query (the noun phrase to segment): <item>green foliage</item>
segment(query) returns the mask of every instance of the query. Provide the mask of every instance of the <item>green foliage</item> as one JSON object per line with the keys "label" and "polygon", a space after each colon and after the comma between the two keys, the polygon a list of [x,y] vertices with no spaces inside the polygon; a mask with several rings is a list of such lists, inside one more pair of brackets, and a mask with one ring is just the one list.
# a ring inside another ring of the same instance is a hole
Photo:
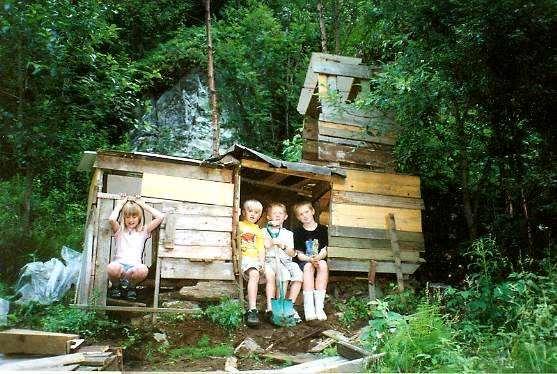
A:
{"label": "green foliage", "polygon": [[203,335],[197,343],[196,346],[190,347],[180,347],[169,350],[168,355],[170,358],[177,359],[184,358],[199,359],[209,357],[225,357],[233,355],[234,348],[229,344],[222,343],[214,345],[211,345],[210,339],[207,335]]}
{"label": "green foliage", "polygon": [[73,333],[78,334],[83,337],[99,337],[104,336],[112,330],[118,329],[118,323],[108,318],[105,314],[94,311],[87,311],[60,304],[56,304],[47,308],[46,311],[47,315],[41,320],[42,328],[46,331]]}
{"label": "green foliage", "polygon": [[226,329],[237,329],[242,323],[242,319],[244,311],[239,301],[234,299],[224,298],[216,305],[208,306],[203,312],[202,314],[218,325]]}
{"label": "green foliage", "polygon": [[340,302],[336,304],[336,308],[341,312],[341,315],[338,320],[346,326],[351,327],[355,323],[369,317],[369,309],[368,300],[361,298],[356,297],[352,297],[344,302]]}
{"label": "green foliage", "polygon": [[301,160],[302,156],[303,140],[302,135],[298,133],[291,139],[287,139],[282,142],[284,147],[282,153],[282,158],[287,161],[298,162]]}
{"label": "green foliage", "polygon": [[338,354],[336,345],[334,346],[328,347],[324,349],[321,353],[322,356],[329,357],[337,356]]}
{"label": "green foliage", "polygon": [[419,298],[416,294],[414,289],[410,288],[406,288],[403,292],[398,292],[398,285],[391,283],[385,295],[382,300],[387,303],[389,309],[395,312],[402,314],[412,314],[417,311],[417,307],[419,303]]}

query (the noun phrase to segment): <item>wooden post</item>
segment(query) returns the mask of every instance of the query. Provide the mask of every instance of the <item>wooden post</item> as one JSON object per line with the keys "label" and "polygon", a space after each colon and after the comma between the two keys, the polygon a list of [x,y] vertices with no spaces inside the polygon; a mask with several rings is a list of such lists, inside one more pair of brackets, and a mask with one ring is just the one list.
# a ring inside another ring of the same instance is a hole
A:
{"label": "wooden post", "polygon": [[210,95],[213,131],[213,156],[219,156],[220,136],[220,132],[218,120],[217,99],[214,76],[213,51],[211,32],[210,0],[204,0],[205,4],[205,18],[206,24],[208,64],[208,83]]}
{"label": "wooden post", "polygon": [[368,276],[368,289],[370,301],[376,300],[377,299],[376,295],[375,284],[375,278],[376,274],[377,262],[374,260],[370,260],[370,266]]}
{"label": "wooden post", "polygon": [[232,239],[231,241],[233,253],[232,257],[233,261],[234,271],[238,278],[239,296],[241,305],[244,306],[243,275],[241,269],[241,251],[240,240],[238,234],[238,225],[240,213],[240,187],[241,180],[240,175],[241,165],[239,165],[234,168],[233,180],[234,186],[233,209],[233,220]]}
{"label": "wooden post", "polygon": [[404,284],[400,254],[400,247],[398,242],[398,238],[396,232],[396,224],[393,212],[386,215],[387,225],[387,229],[389,233],[391,243],[391,247],[393,252],[395,269],[396,273],[399,292],[404,292]]}

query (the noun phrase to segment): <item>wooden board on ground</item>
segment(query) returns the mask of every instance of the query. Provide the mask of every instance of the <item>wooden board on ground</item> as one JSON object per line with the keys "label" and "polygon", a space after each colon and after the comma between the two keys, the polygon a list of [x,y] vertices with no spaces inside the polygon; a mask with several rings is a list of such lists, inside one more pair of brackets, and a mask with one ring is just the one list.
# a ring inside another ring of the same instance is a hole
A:
{"label": "wooden board on ground", "polygon": [[233,280],[234,278],[233,267],[231,262],[219,262],[215,261],[211,262],[194,262],[187,259],[165,258],[161,258],[161,278],[188,279],[217,280]]}
{"label": "wooden board on ground", "polygon": [[144,196],[175,200],[217,205],[232,206],[234,185],[231,183],[225,183],[212,181],[153,174],[148,173],[144,173],[143,176],[142,190],[141,194]]}
{"label": "wooden board on ground", "polygon": [[414,176],[389,173],[381,173],[350,169],[346,169],[346,177],[333,176],[333,190],[362,192],[382,195],[420,198],[420,181],[419,177]]}
{"label": "wooden board on ground", "polygon": [[25,354],[48,355],[68,354],[70,350],[70,341],[74,339],[78,339],[80,335],[39,331],[24,329],[11,329],[0,332],[0,352],[7,354]]}
{"label": "wooden board on ground", "polygon": [[[329,269],[332,271],[358,272],[367,273],[369,270],[369,261],[365,260],[353,260],[334,258],[328,260]],[[376,271],[378,273],[391,273],[396,274],[395,266],[393,262],[378,261]],[[413,274],[419,266],[419,264],[411,263],[402,263],[402,274]]]}
{"label": "wooden board on ground", "polygon": [[289,363],[298,364],[314,361],[316,358],[316,356],[310,353],[298,353],[293,355],[280,352],[271,352],[265,353],[260,355],[260,356],[277,361]]}

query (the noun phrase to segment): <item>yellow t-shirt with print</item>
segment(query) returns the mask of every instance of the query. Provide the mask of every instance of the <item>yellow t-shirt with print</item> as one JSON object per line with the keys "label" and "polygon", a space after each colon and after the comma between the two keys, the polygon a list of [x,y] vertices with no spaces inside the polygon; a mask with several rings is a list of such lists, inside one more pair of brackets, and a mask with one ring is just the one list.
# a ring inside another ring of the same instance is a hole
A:
{"label": "yellow t-shirt with print", "polygon": [[238,234],[240,238],[240,246],[243,258],[251,258],[256,260],[259,259],[259,255],[264,251],[264,242],[263,233],[261,229],[258,225],[250,222],[244,221],[240,221],[238,226],[239,232]]}

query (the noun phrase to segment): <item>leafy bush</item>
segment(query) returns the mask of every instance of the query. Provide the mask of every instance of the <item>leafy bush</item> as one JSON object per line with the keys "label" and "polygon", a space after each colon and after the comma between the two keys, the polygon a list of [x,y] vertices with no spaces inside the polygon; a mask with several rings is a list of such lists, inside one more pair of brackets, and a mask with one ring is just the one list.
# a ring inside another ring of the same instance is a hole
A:
{"label": "leafy bush", "polygon": [[207,316],[211,321],[226,329],[237,329],[241,324],[244,311],[239,301],[227,298],[223,298],[219,304],[209,306],[203,311],[203,315]]}
{"label": "leafy bush", "polygon": [[398,285],[391,283],[387,291],[387,295],[384,296],[383,299],[388,305],[390,310],[394,311],[401,314],[411,314],[416,312],[419,301],[419,297],[416,295],[414,290],[410,288],[406,288],[403,292],[398,292]]}
{"label": "leafy bush", "polygon": [[73,333],[86,337],[99,336],[104,336],[109,331],[118,327],[117,323],[107,318],[104,314],[93,311],[87,311],[59,304],[46,308],[47,315],[41,319],[42,328],[46,331]]}
{"label": "leafy bush", "polygon": [[233,355],[234,348],[229,344],[225,344],[223,343],[215,345],[211,345],[210,339],[207,335],[203,335],[194,347],[183,347],[175,348],[169,351],[169,357],[176,359],[185,357],[188,358],[198,359],[208,357],[224,357]]}
{"label": "leafy bush", "polygon": [[339,317],[339,321],[348,327],[352,326],[356,322],[365,319],[369,317],[369,308],[367,299],[352,297],[343,303],[337,303],[336,308],[343,314]]}

